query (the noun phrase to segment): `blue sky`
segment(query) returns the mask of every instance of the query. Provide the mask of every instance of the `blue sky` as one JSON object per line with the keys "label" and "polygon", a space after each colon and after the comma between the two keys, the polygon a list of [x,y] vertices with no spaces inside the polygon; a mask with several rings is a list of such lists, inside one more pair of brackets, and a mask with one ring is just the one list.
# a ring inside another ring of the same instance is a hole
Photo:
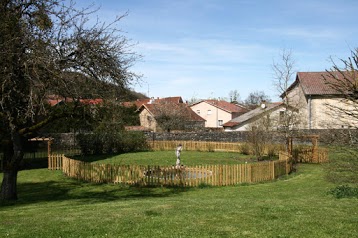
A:
{"label": "blue sky", "polygon": [[283,49],[291,50],[297,71],[323,71],[331,67],[330,57],[347,59],[350,55],[350,51],[358,46],[358,30],[357,23],[358,1],[353,0],[332,1],[328,0],[167,0],[94,0],[94,4],[101,7],[97,14],[102,21],[110,22],[117,15],[121,15],[128,11],[128,16],[121,20],[120,26],[125,33],[136,45],[133,50],[144,57],[131,70],[143,76],[140,83],[132,85],[133,89],[153,97],[181,96],[186,100],[212,98],[228,98],[230,90],[237,90],[244,100],[252,91],[263,91],[275,101],[279,100],[273,84],[273,61],[280,62],[279,57]]}

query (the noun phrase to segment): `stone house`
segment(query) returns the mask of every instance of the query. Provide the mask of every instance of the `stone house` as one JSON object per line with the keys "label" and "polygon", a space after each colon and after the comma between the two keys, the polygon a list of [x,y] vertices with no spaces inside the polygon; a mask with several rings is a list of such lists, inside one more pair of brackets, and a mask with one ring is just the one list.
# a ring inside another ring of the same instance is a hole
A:
{"label": "stone house", "polygon": [[249,110],[243,106],[236,104],[231,103],[221,100],[203,100],[190,106],[190,108],[206,121],[205,127],[210,128],[223,128],[223,124],[240,115],[245,113]]}
{"label": "stone house", "polygon": [[282,117],[286,109],[296,113],[296,123],[293,125],[294,129],[332,129],[357,128],[358,124],[357,118],[348,116],[337,108],[343,109],[346,111],[358,112],[357,106],[346,100],[344,94],[349,92],[332,87],[332,83],[339,84],[340,80],[353,80],[349,77],[337,72],[333,80],[329,72],[298,72],[296,76],[295,80],[281,96],[282,103],[267,104],[264,108],[257,108],[229,121],[223,125],[225,131],[243,131],[248,130],[253,123],[259,120],[267,120],[269,117],[273,130],[282,128]]}
{"label": "stone house", "polygon": [[281,95],[284,101],[288,100],[290,104],[297,108],[298,108],[302,123],[301,122],[300,129],[339,129],[344,128],[357,127],[358,123],[353,117],[348,117],[343,113],[336,109],[341,108],[348,110],[353,110],[357,111],[357,108],[349,102],[343,97],[343,93],[349,93],[347,92],[338,91],[336,88],[332,87],[332,83],[336,83],[340,80],[346,80],[340,72],[335,75],[336,79],[331,79],[329,72],[298,72],[295,80],[289,87],[285,93]]}
{"label": "stone house", "polygon": [[164,98],[160,99],[152,100],[144,104],[138,109],[139,113],[140,122],[141,126],[149,129],[154,132],[176,130],[192,130],[203,129],[205,125],[205,120],[201,117],[192,111],[188,105],[184,103],[181,97],[171,97],[169,98]]}

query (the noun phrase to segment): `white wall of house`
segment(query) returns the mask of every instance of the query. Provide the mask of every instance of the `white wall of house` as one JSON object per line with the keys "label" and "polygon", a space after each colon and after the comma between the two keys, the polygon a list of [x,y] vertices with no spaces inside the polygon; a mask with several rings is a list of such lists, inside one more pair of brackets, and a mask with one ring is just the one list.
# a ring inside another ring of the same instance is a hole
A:
{"label": "white wall of house", "polygon": [[228,132],[239,131],[248,131],[250,128],[250,123],[246,123],[248,124],[240,124],[240,126],[230,127],[226,127],[224,131]]}
{"label": "white wall of house", "polygon": [[288,95],[288,105],[298,110],[298,113],[296,117],[294,125],[293,124],[294,129],[309,129],[310,119],[309,109],[308,111],[310,101],[306,98],[302,88],[297,85],[297,86],[290,91]]}
{"label": "white wall of house", "polygon": [[338,98],[333,96],[324,96],[320,95],[314,96],[308,96],[306,97],[301,88],[297,85],[294,89],[292,89],[288,95],[289,101],[292,103],[291,106],[295,107],[299,110],[299,114],[301,123],[296,127],[299,129],[337,129],[353,127],[358,127],[358,121],[353,118],[347,116],[337,110],[332,109],[332,106],[342,108],[349,110],[353,110],[354,106],[350,105],[342,100],[342,98]]}
{"label": "white wall of house", "polygon": [[206,120],[205,127],[215,128],[222,127],[221,125],[226,122],[232,119],[232,114],[228,112],[218,108],[206,102],[201,102],[194,105],[190,106],[192,110],[204,119]]}
{"label": "white wall of house", "polygon": [[312,115],[312,128],[317,129],[338,129],[354,127],[358,127],[358,121],[353,118],[348,116],[335,108],[333,107],[341,108],[348,111],[351,110],[357,110],[354,107],[340,98],[319,98],[315,99],[312,99],[311,107]]}
{"label": "white wall of house", "polygon": [[[275,110],[274,110],[269,113],[265,113],[259,117],[249,120],[246,122],[242,123],[237,126],[233,127],[228,127],[224,130],[228,132],[233,131],[247,131],[251,130],[253,126],[260,127],[264,125],[265,125],[269,126],[265,129],[270,130],[277,130],[280,126],[280,117],[282,116],[282,112],[283,112],[287,109],[283,107],[279,107]],[[265,122],[269,121],[269,124],[265,124],[263,121],[263,117],[265,121]]]}

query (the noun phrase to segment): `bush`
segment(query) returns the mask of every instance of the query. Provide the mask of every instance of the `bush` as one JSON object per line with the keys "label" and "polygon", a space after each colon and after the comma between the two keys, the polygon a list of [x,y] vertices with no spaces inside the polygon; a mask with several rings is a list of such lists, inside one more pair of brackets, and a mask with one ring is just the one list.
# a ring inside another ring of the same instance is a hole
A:
{"label": "bush", "polygon": [[198,186],[199,189],[212,188],[213,186],[204,182],[201,182]]}
{"label": "bush", "polygon": [[330,147],[329,159],[328,163],[324,165],[326,170],[326,178],[329,181],[338,185],[349,184],[358,184],[358,150],[354,148],[354,149],[347,147]]}
{"label": "bush", "polygon": [[335,188],[330,190],[329,193],[333,195],[337,198],[345,198],[354,197],[358,198],[358,187],[351,187],[347,185],[340,185]]}
{"label": "bush", "polygon": [[99,132],[84,134],[80,134],[76,137],[81,150],[82,154],[86,155],[91,154],[97,154],[95,155],[104,154],[113,154],[147,150],[148,146],[147,141],[143,133],[137,132],[132,132],[122,131],[117,133]]}
{"label": "bush", "polygon": [[212,152],[216,151],[215,150],[215,146],[211,143],[207,143],[207,151]]}
{"label": "bush", "polygon": [[267,147],[267,156],[271,159],[277,156],[278,155],[280,150],[279,151],[279,146],[275,144],[268,144]]}
{"label": "bush", "polygon": [[249,144],[247,143],[243,143],[241,144],[240,145],[240,152],[245,155],[250,155],[251,153],[251,148]]}

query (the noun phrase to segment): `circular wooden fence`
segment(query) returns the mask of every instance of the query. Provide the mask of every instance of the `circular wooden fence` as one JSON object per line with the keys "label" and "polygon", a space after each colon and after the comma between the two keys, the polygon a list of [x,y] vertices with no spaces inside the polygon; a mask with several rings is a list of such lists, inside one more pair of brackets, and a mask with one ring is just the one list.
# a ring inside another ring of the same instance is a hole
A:
{"label": "circular wooden fence", "polygon": [[146,186],[198,186],[201,184],[205,184],[213,186],[219,186],[234,185],[244,183],[251,183],[274,180],[280,176],[288,174],[291,170],[290,157],[283,156],[278,160],[274,161],[251,163],[228,165],[204,165],[189,167],[176,168],[172,166],[159,166],[123,165],[101,164],[85,162],[72,159],[62,155],[49,155],[49,169],[54,170],[62,170],[65,175],[83,181],[99,183],[116,183]]}

